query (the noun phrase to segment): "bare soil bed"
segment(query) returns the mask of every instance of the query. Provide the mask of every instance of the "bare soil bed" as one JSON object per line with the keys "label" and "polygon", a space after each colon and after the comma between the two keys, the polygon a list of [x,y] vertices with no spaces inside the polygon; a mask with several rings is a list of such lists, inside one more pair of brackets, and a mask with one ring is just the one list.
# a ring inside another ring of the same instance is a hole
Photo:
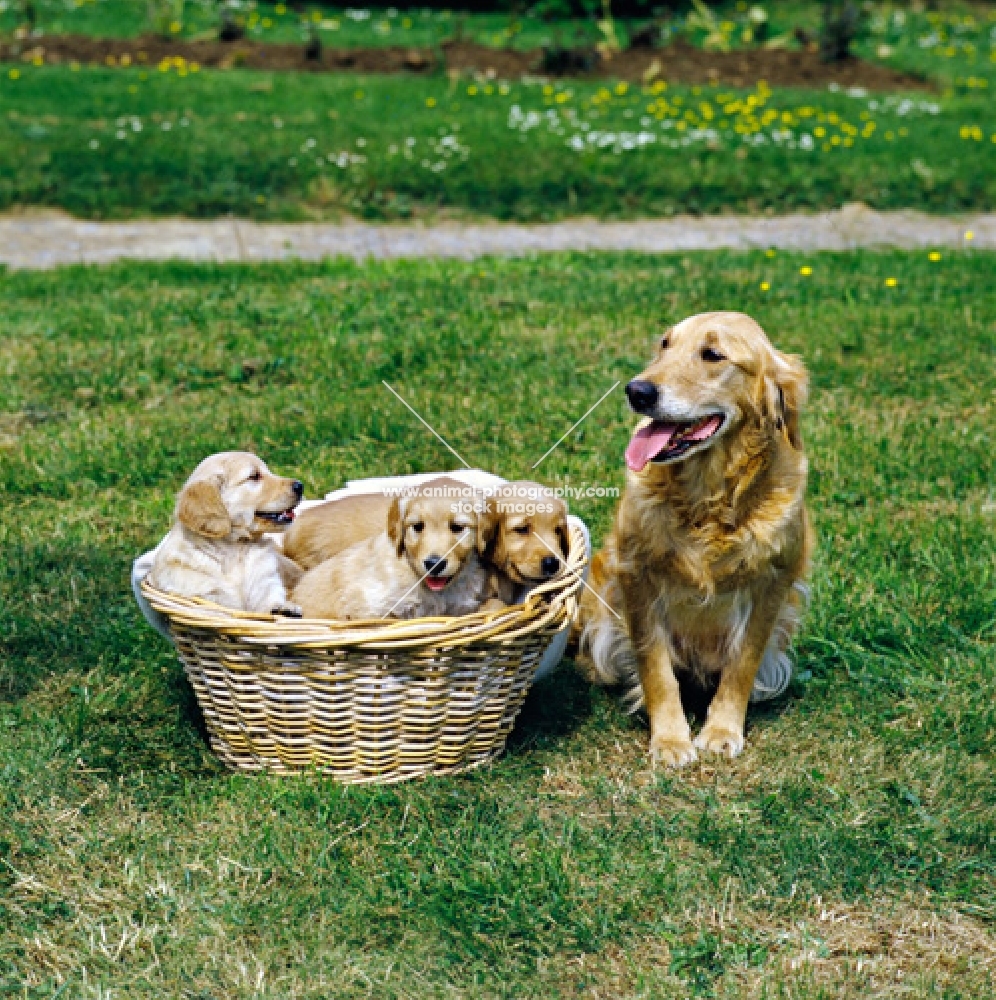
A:
{"label": "bare soil bed", "polygon": [[430,49],[387,47],[360,49],[340,49],[324,48],[319,58],[308,58],[303,45],[276,43],[261,43],[244,40],[235,42],[166,40],[155,36],[145,36],[134,39],[103,39],[72,35],[54,35],[19,43],[0,43],[0,60],[42,59],[47,63],[57,64],[76,61],[84,64],[121,65],[157,64],[165,58],[179,57],[206,67],[228,69],[240,67],[259,70],[328,72],[347,71],[370,73],[422,72],[434,68],[439,59]]}
{"label": "bare soil bed", "polygon": [[[853,59],[832,63],[823,62],[815,52],[780,50],[744,50],[727,53],[708,52],[678,41],[664,48],[633,48],[608,59],[593,59],[592,70],[578,75],[640,81],[654,76],[681,83],[749,87],[763,79],[771,86],[820,87],[832,82],[844,87],[861,87],[872,90],[930,89],[930,84],[922,79],[884,66]],[[490,49],[473,43],[454,42],[444,45],[446,68],[453,70],[493,71],[498,77],[511,78],[543,72],[543,53]],[[546,75],[574,75],[550,73]]]}
{"label": "bare soil bed", "polygon": [[559,60],[561,72],[538,50],[524,52],[491,48],[463,40],[445,43],[441,50],[398,47],[342,49],[325,48],[317,58],[309,58],[302,45],[249,42],[177,41],[148,36],[137,39],[98,39],[82,36],[58,35],[22,42],[0,42],[0,60],[41,60],[54,64],[76,61],[86,64],[119,65],[155,64],[168,57],[180,57],[207,67],[279,71],[387,73],[428,72],[441,67],[451,71],[486,73],[512,80],[527,75],[573,76],[637,81],[657,77],[682,83],[750,87],[762,79],[772,86],[822,87],[830,83],[873,90],[932,89],[928,81],[893,69],[855,59],[825,64],[814,51],[746,50],[727,53],[707,52],[680,42],[661,49],[636,48],[603,60],[594,53],[574,52]]}

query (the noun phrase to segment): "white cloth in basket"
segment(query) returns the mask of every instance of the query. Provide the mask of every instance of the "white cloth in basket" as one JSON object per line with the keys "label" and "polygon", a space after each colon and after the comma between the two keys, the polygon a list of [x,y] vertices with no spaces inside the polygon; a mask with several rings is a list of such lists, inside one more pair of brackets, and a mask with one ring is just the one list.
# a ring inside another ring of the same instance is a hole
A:
{"label": "white cloth in basket", "polygon": [[[397,492],[413,488],[441,475],[446,475],[475,488],[483,490],[495,490],[507,481],[502,478],[478,469],[462,469],[441,473],[429,473],[395,477],[384,477],[346,482],[345,486],[326,495],[323,500],[304,500],[298,509],[304,510],[347,495],[382,493],[386,491]],[[131,576],[132,590],[139,607],[147,621],[168,640],[172,641],[166,620],[151,607],[141,590],[141,584],[151,569],[155,556],[156,548],[136,558],[133,564]],[[569,625],[554,637],[544,653],[533,677],[539,679],[551,673],[562,660],[569,636]],[[583,535],[589,561],[591,554],[590,533],[585,522],[571,514],[569,520],[580,529]],[[275,535],[275,541],[280,544],[280,535]]]}

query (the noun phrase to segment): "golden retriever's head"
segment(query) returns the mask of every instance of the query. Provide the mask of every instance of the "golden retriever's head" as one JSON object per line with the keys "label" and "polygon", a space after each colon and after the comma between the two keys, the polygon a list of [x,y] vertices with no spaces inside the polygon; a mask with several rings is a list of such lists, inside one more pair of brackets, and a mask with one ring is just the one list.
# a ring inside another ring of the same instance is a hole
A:
{"label": "golden retriever's head", "polygon": [[569,552],[567,505],[548,488],[534,482],[520,481],[506,484],[488,499],[486,518],[481,530],[485,543],[485,556],[488,561],[516,583],[522,585],[535,584],[554,578],[561,570]]}
{"label": "golden retriever's head", "polygon": [[436,592],[442,591],[461,571],[471,554],[479,550],[478,530],[482,504],[467,485],[447,477],[439,477],[424,484],[409,494],[393,498],[388,514],[388,534],[397,549],[398,555],[406,557],[413,571],[427,588]]}
{"label": "golden retriever's head", "polygon": [[657,357],[646,370],[625,387],[632,410],[647,418],[634,435],[626,451],[627,467],[638,473],[650,463],[667,464],[683,461],[710,448],[727,433],[747,425],[765,428],[770,435],[783,435],[795,449],[801,449],[800,411],[807,395],[807,376],[800,359],[775,350],[760,326],[748,316],[733,312],[702,313],[685,319],[664,334]]}
{"label": "golden retriever's head", "polygon": [[272,475],[263,461],[249,452],[226,452],[208,456],[193,472],[178,497],[175,512],[176,520],[192,532],[213,539],[244,540],[256,538],[267,532],[281,531],[294,520],[294,510],[303,496],[302,482]]}

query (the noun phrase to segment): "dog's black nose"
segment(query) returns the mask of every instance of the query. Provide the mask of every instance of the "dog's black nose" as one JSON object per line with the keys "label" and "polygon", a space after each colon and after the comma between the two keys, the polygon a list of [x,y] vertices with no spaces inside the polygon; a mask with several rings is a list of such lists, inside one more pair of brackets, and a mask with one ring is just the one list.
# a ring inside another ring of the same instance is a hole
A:
{"label": "dog's black nose", "polygon": [[543,558],[541,562],[541,567],[542,573],[546,576],[552,576],[557,572],[560,566],[560,561],[558,557],[552,555],[548,555]]}
{"label": "dog's black nose", "polygon": [[446,559],[435,556],[430,556],[423,559],[423,564],[427,573],[436,576],[440,575],[444,570],[446,566]]}
{"label": "dog's black nose", "polygon": [[645,380],[634,379],[628,383],[625,390],[631,407],[637,413],[651,415],[650,411],[656,406],[659,398],[659,390],[653,383]]}
{"label": "dog's black nose", "polygon": [[291,488],[293,492],[297,497],[299,499],[303,497],[304,489],[303,482],[296,480],[291,483]]}

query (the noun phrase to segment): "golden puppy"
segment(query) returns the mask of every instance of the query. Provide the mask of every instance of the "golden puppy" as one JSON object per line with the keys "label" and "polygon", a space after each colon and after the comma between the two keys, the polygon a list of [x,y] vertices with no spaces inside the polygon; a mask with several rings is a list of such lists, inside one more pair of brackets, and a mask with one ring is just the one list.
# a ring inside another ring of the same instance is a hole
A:
{"label": "golden puppy", "polygon": [[158,589],[191,597],[202,597],[230,608],[298,617],[301,609],[288,601],[286,588],[299,578],[301,571],[282,555],[267,534],[281,531],[294,520],[294,510],[303,496],[302,482],[272,475],[260,458],[248,452],[226,452],[207,457],[194,471],[178,496],[171,530],[156,551],[148,581]]}
{"label": "golden puppy", "polygon": [[[582,647],[601,682],[630,684],[634,709],[643,703],[650,720],[652,757],[677,767],[695,759],[697,749],[736,756],[743,747],[746,709],[756,683],[782,672],[784,688],[791,674],[786,649],[804,603],[811,534],[804,502],[807,468],[800,432],[800,411],[807,394],[807,376],[799,359],[776,351],[758,324],[742,313],[719,312],[692,316],[665,333],[656,360],[626,387],[631,407],[644,416],[626,451],[628,479],[611,534],[591,565],[593,594],[585,592],[581,611]],[[704,726],[693,743],[680,698],[678,676],[690,672],[718,683]]]}
{"label": "golden puppy", "polygon": [[378,493],[365,495],[350,495],[322,503],[300,513],[285,536],[283,549],[285,554],[306,570],[310,569],[338,554],[358,542],[372,537],[383,532],[392,498]]}
{"label": "golden puppy", "polygon": [[533,482],[519,481],[506,484],[488,498],[485,521],[480,530],[485,543],[484,558],[491,571],[491,595],[507,605],[521,602],[535,587],[556,577],[562,569],[569,552],[569,542],[566,504],[551,489]]}
{"label": "golden puppy", "polygon": [[461,615],[476,612],[486,598],[488,576],[479,556],[483,544],[478,532],[482,505],[469,486],[447,477],[436,478],[389,502],[386,527],[378,535],[353,545],[306,573],[293,592],[308,617],[341,619],[402,618]]}

